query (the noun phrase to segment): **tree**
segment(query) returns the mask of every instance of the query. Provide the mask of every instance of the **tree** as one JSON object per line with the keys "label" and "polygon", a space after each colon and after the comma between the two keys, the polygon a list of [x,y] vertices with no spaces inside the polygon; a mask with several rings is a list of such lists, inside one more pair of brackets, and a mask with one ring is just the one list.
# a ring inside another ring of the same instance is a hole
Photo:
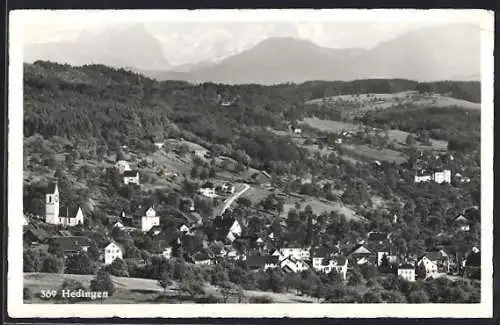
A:
{"label": "tree", "polygon": [[376,291],[370,290],[363,295],[363,302],[366,303],[378,303],[382,302],[382,298],[380,294]]}
{"label": "tree", "polygon": [[416,141],[413,135],[411,134],[409,134],[406,139],[406,144],[411,147],[417,146],[416,145]]}
{"label": "tree", "polygon": [[219,289],[218,289],[221,294],[223,298],[224,303],[227,303],[228,299],[232,296],[238,296],[238,293],[237,286],[232,283],[228,281],[223,282],[219,284]]}
{"label": "tree", "polygon": [[71,256],[67,259],[66,264],[66,273],[71,274],[94,274],[95,270],[95,266],[94,262],[87,254],[82,252],[82,253]]}
{"label": "tree", "polygon": [[107,292],[109,296],[113,295],[115,291],[115,287],[113,282],[109,273],[101,269],[90,283],[90,289],[91,291],[100,292]]}
{"label": "tree", "polygon": [[172,284],[172,282],[170,276],[168,272],[165,272],[161,273],[160,277],[158,280],[158,285],[162,287],[164,289],[164,293],[166,292],[166,288]]}
{"label": "tree", "polygon": [[111,275],[122,277],[127,277],[129,276],[128,271],[128,267],[124,260],[120,258],[116,258],[111,264],[108,269],[108,270]]}
{"label": "tree", "polygon": [[47,273],[60,273],[62,272],[64,267],[64,263],[62,259],[56,257],[51,255],[44,259],[41,271]]}
{"label": "tree", "polygon": [[196,296],[201,295],[205,293],[204,288],[203,282],[197,279],[193,278],[185,278],[187,279],[182,279],[179,285],[179,293],[183,293],[188,295],[191,299],[192,300],[194,300]]}
{"label": "tree", "polygon": [[429,301],[429,297],[426,292],[422,290],[417,290],[419,291],[414,291],[410,293],[409,292],[408,299],[407,299],[409,303],[428,303]]}
{"label": "tree", "polygon": [[193,179],[196,179],[197,178],[199,174],[198,172],[198,168],[197,166],[193,166],[190,173],[190,177]]}

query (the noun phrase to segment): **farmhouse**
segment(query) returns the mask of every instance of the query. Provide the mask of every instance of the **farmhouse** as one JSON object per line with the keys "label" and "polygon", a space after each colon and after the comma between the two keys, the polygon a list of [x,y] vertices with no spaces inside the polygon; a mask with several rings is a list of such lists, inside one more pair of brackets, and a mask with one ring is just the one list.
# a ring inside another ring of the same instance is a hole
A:
{"label": "farmhouse", "polygon": [[124,250],[122,246],[114,242],[110,242],[105,246],[104,253],[104,264],[111,264],[116,258],[122,259]]}
{"label": "farmhouse", "polygon": [[421,275],[425,278],[433,278],[437,276],[438,270],[437,264],[424,255],[418,260],[417,264],[417,268],[418,268],[420,272],[418,273]]}
{"label": "farmhouse", "polygon": [[415,267],[412,265],[408,263],[404,263],[404,264],[398,266],[398,276],[407,281],[414,282],[415,280]]}
{"label": "farmhouse", "polygon": [[279,261],[279,260],[277,256],[266,255],[262,256],[257,255],[255,256],[248,256],[246,259],[246,263],[249,269],[253,270],[260,269],[266,270],[271,269],[278,267]]}
{"label": "farmhouse", "polygon": [[33,245],[42,244],[46,242],[49,237],[49,234],[44,230],[40,228],[33,225],[34,226],[27,226],[23,233],[23,242],[29,245]]}
{"label": "farmhouse", "polygon": [[229,229],[227,235],[226,234],[226,239],[230,242],[232,242],[237,238],[241,236],[242,230],[240,223],[236,220],[235,220]]}
{"label": "farmhouse", "polygon": [[465,217],[461,214],[459,215],[453,219],[453,221],[458,229],[461,231],[467,232],[470,231],[470,220]]}
{"label": "farmhouse", "polygon": [[127,170],[123,172],[123,180],[124,184],[128,185],[129,184],[135,184],[139,185],[140,184],[139,179],[139,172],[136,170]]}
{"label": "farmhouse", "polygon": [[480,278],[481,264],[481,255],[479,250],[475,247],[473,247],[471,252],[466,258],[464,264],[464,271],[463,275],[466,277],[475,278]]}
{"label": "farmhouse", "polygon": [[283,259],[280,263],[280,268],[286,273],[295,272],[293,273],[300,272],[301,272],[309,269],[309,265],[304,261],[300,260],[296,258],[291,255],[290,255]]}
{"label": "farmhouse", "polygon": [[296,248],[292,247],[290,248],[282,248],[278,250],[276,255],[280,256],[280,260],[284,259],[290,256],[294,257],[295,259],[302,260],[308,260],[310,257],[310,253],[309,249]]}
{"label": "farmhouse", "polygon": [[415,174],[414,181],[416,183],[427,182],[432,181],[439,184],[446,183],[451,183],[451,171],[449,170],[444,170],[440,172],[435,172],[431,174],[426,174],[426,173],[422,171],[418,173]]}
{"label": "farmhouse", "polygon": [[347,276],[347,271],[348,261],[346,257],[342,256],[331,257],[333,258],[323,257],[313,257],[312,260],[313,270],[324,273],[329,273],[333,271],[340,275],[343,280],[346,280]]}
{"label": "farmhouse", "polygon": [[62,250],[63,254],[67,256],[78,254],[82,252],[86,252],[88,248],[92,245],[92,240],[87,237],[83,236],[69,236],[67,237],[53,237],[49,238],[48,243],[50,247],[57,247]]}
{"label": "farmhouse", "polygon": [[117,168],[120,174],[122,174],[126,171],[130,171],[131,170],[130,165],[127,161],[123,160],[116,161],[115,168]]}
{"label": "farmhouse", "polygon": [[445,251],[441,249],[442,250],[435,250],[427,252],[423,255],[426,257],[434,263],[437,267],[437,271],[439,272],[446,273],[450,272],[450,260],[448,255]]}
{"label": "farmhouse", "polygon": [[161,225],[160,224],[160,220],[159,216],[156,215],[156,212],[153,207],[151,207],[146,210],[145,215],[141,217],[141,230],[144,232],[148,232],[152,227]]}
{"label": "farmhouse", "polygon": [[346,256],[350,259],[355,263],[359,265],[370,263],[373,263],[373,261],[376,257],[375,253],[369,249],[367,248],[365,244],[358,244],[357,246],[353,248],[349,254]]}

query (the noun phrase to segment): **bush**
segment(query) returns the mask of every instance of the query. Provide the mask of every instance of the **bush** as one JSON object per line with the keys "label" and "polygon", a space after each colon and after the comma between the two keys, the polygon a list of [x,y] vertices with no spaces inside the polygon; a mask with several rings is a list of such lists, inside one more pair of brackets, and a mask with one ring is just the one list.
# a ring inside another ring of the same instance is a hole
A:
{"label": "bush", "polygon": [[103,270],[99,270],[99,271],[95,277],[91,282],[90,287],[91,291],[102,292],[107,292],[109,296],[113,295],[115,291],[115,287],[113,282],[109,273]]}
{"label": "bush", "polygon": [[254,297],[250,297],[249,299],[249,303],[255,303],[259,304],[266,303],[272,303],[274,302],[272,298],[268,296],[256,296]]}

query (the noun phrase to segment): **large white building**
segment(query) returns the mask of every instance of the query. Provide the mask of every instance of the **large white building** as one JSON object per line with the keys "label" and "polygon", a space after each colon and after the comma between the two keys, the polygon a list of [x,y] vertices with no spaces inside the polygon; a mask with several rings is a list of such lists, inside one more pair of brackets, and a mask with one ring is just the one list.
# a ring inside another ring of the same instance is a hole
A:
{"label": "large white building", "polygon": [[277,251],[275,251],[273,255],[277,255],[280,256],[280,260],[284,259],[290,256],[291,256],[299,260],[308,260],[310,257],[310,251],[307,249],[292,247],[294,248],[282,248]]}
{"label": "large white building", "polygon": [[152,227],[161,225],[160,224],[160,220],[159,216],[156,215],[156,212],[153,207],[151,207],[147,210],[146,211],[145,216],[141,216],[141,230],[144,232],[148,232]]}
{"label": "large white building", "polygon": [[140,184],[139,179],[139,172],[136,170],[125,170],[122,175],[123,175],[123,180],[124,184],[128,185],[129,184],[135,184],[139,185]]}
{"label": "large white building", "polygon": [[83,225],[84,221],[84,217],[83,212],[80,207],[74,208],[66,208],[60,209],[60,205],[59,192],[57,183],[50,185],[48,191],[46,194],[45,211],[45,221],[50,224],[67,226],[71,227],[79,225]]}
{"label": "large white building", "polygon": [[104,252],[104,264],[109,264],[113,263],[114,260],[118,258],[122,259],[123,257],[123,250],[120,245],[114,242],[111,242],[105,247]]}
{"label": "large white building", "polygon": [[403,264],[398,267],[398,276],[407,281],[414,282],[415,280],[415,268],[413,265],[409,264]]}
{"label": "large white building", "polygon": [[127,161],[123,160],[116,161],[115,168],[117,168],[120,174],[122,174],[126,171],[130,171],[131,170],[130,165]]}

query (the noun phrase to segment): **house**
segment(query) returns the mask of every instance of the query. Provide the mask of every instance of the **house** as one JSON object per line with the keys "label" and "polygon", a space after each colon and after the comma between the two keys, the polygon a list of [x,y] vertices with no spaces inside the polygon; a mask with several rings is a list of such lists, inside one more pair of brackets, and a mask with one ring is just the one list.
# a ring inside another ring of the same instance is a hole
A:
{"label": "house", "polygon": [[161,234],[157,236],[152,240],[151,251],[152,254],[159,255],[164,257],[168,259],[172,258],[174,253],[174,248],[181,246],[180,236],[180,232],[174,232],[166,235]]}
{"label": "house", "polygon": [[393,255],[389,255],[391,254],[388,252],[377,251],[377,265],[378,267],[382,266],[382,262],[385,256],[387,259],[388,264],[391,265],[395,264],[397,261],[397,256]]}
{"label": "house", "polygon": [[387,240],[389,239],[389,234],[385,232],[380,232],[372,231],[367,234],[367,241],[370,243],[375,243],[382,244]]}
{"label": "house", "polygon": [[168,260],[168,259],[172,258],[172,256],[173,248],[171,247],[165,247],[162,253],[161,254],[162,256]]}
{"label": "house", "polygon": [[479,248],[473,247],[471,253],[469,253],[464,262],[464,271],[463,276],[466,277],[480,279],[481,263],[481,256]]}
{"label": "house", "polygon": [[280,268],[286,273],[294,272],[295,273],[304,271],[309,269],[309,266],[305,261],[298,259],[291,255],[289,255],[284,259],[280,261]]}
{"label": "house", "polygon": [[441,172],[437,172],[433,174],[433,178],[434,182],[439,184],[446,183],[451,183],[451,170],[444,170]]}
{"label": "house", "polygon": [[135,184],[139,185],[140,184],[139,179],[139,174],[138,170],[127,170],[123,172],[123,180],[124,184],[128,185],[129,184]]}
{"label": "house", "polygon": [[465,217],[461,214],[454,218],[453,221],[459,230],[466,232],[470,231],[470,224],[471,224],[470,220]]}
{"label": "house", "polygon": [[299,260],[308,260],[310,257],[310,251],[309,249],[305,249],[294,247],[290,247],[288,248],[283,248],[279,249],[279,256],[281,256],[280,260],[288,257],[291,256]]}
{"label": "house", "polygon": [[212,265],[213,263],[213,262],[210,255],[208,253],[200,251],[200,252],[197,253],[193,255],[193,260],[195,265]]}
{"label": "house", "polygon": [[162,230],[161,226],[157,225],[152,227],[151,227],[149,231],[148,230],[148,235],[153,237],[159,235],[162,231]]}
{"label": "house", "polygon": [[398,268],[397,273],[398,271],[398,277],[400,277],[405,280],[410,282],[414,282],[415,280],[415,267],[412,265],[408,263],[405,263],[398,266]]}
{"label": "house", "polygon": [[424,255],[419,259],[417,263],[417,267],[419,271],[419,276],[421,276],[426,279],[429,278],[435,278],[438,272],[438,268],[436,263],[428,258],[428,257]]}
{"label": "house", "polygon": [[185,234],[190,232],[190,228],[184,224],[179,228],[179,230],[180,232]]}
{"label": "house", "polygon": [[202,187],[204,188],[200,188],[199,191],[200,194],[206,197],[213,198],[217,197],[217,195],[214,187]]}
{"label": "house", "polygon": [[291,128],[293,129],[293,133],[297,135],[300,135],[302,131],[300,128]]}
{"label": "house", "polygon": [[153,207],[151,207],[146,210],[145,214],[146,215],[141,217],[141,230],[144,232],[148,232],[152,227],[161,225],[160,224],[160,220],[159,216],[156,215],[156,212]]}
{"label": "house", "polygon": [[30,222],[29,223],[29,218],[25,215],[23,215],[23,226],[28,226]]}
{"label": "house", "polygon": [[48,239],[49,247],[58,247],[62,250],[64,255],[67,256],[78,254],[82,252],[86,252],[87,250],[93,243],[91,239],[87,237],[83,236],[70,236],[66,237],[52,237]]}
{"label": "house", "polygon": [[253,270],[260,269],[266,270],[278,267],[279,261],[277,256],[266,255],[262,256],[256,255],[254,256],[248,256],[246,259],[246,263],[249,269]]}
{"label": "house", "polygon": [[125,171],[129,171],[131,170],[130,165],[127,161],[123,160],[120,160],[115,163],[115,168],[118,169],[119,173],[122,175]]}
{"label": "house", "polygon": [[228,231],[226,237],[227,240],[232,243],[235,239],[241,236],[242,230],[240,223],[236,220],[235,219]]}
{"label": "house", "polygon": [[162,142],[155,142],[154,144],[158,149],[162,149],[164,145],[164,143]]}
{"label": "house", "polygon": [[348,259],[352,260],[354,263],[360,265],[370,263],[370,264],[374,264],[376,256],[376,254],[371,250],[363,243],[360,243],[350,251],[347,255]]}
{"label": "house", "polygon": [[327,273],[327,274],[333,271],[340,275],[343,280],[347,280],[347,271],[348,261],[346,257],[342,256],[337,256],[335,257],[312,257],[312,263],[313,269],[318,272]]}
{"label": "house", "polygon": [[122,259],[123,257],[124,250],[122,246],[114,242],[110,242],[105,246],[104,251],[104,264],[111,264],[116,258]]}
{"label": "house", "polygon": [[225,182],[221,187],[222,191],[227,194],[233,194],[235,190],[235,186],[233,184]]}
{"label": "house", "polygon": [[441,249],[442,250],[433,250],[425,253],[424,256],[425,256],[434,263],[435,263],[437,267],[437,271],[441,273],[449,273],[450,271],[450,260],[449,256],[445,251]]}
{"label": "house", "polygon": [[29,245],[33,245],[42,244],[46,242],[49,237],[49,235],[46,231],[41,228],[34,226],[27,226],[25,230],[23,232],[23,240],[25,244]]}

